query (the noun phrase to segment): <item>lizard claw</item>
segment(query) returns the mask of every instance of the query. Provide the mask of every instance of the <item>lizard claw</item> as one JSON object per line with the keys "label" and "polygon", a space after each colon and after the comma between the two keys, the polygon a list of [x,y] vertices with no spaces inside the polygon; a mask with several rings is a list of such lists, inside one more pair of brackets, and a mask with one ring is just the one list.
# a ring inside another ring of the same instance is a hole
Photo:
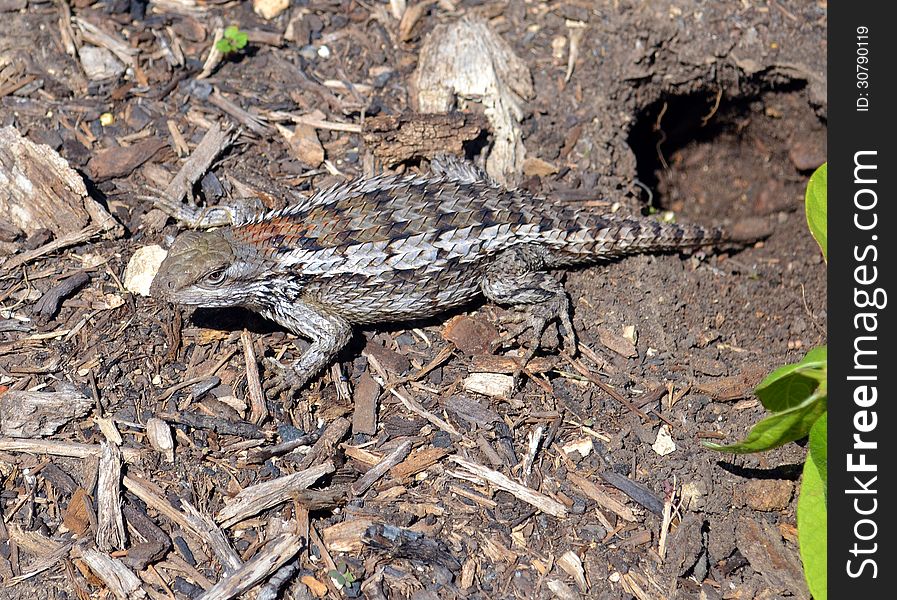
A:
{"label": "lizard claw", "polygon": [[521,360],[524,367],[532,358],[541,346],[542,337],[550,321],[558,321],[560,333],[563,339],[564,345],[570,353],[575,353],[577,344],[575,333],[569,313],[569,301],[565,295],[559,295],[549,301],[539,304],[528,306],[526,312],[522,315],[518,314],[504,321],[515,325],[490,345],[490,350],[494,352],[513,341],[518,340],[526,331],[531,331],[526,344],[527,350]]}
{"label": "lizard claw", "polygon": [[262,361],[267,371],[269,371],[273,374],[267,378],[263,386],[266,392],[273,396],[277,396],[285,392],[288,397],[293,396],[304,383],[298,376],[293,368],[269,357],[264,357]]}

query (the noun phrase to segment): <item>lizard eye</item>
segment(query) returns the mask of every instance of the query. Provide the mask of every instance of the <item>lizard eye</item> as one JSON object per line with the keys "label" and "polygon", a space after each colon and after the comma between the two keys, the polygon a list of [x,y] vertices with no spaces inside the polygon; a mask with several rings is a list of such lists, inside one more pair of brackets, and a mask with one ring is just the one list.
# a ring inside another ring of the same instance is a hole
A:
{"label": "lizard eye", "polygon": [[226,278],[226,274],[225,269],[218,269],[206,275],[205,280],[208,283],[215,286],[222,284]]}

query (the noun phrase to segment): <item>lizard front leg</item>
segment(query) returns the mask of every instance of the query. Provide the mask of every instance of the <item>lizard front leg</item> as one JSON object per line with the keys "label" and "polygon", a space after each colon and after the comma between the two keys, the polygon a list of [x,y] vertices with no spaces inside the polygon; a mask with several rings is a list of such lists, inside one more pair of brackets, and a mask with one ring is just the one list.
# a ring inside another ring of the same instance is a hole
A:
{"label": "lizard front leg", "polygon": [[291,395],[327,366],[338,352],[348,343],[352,334],[352,327],[348,321],[327,311],[311,302],[298,300],[261,313],[266,317],[285,327],[295,334],[308,338],[313,342],[303,355],[288,367],[273,359],[265,359],[264,364],[277,374],[267,387],[272,394],[276,395],[284,391]]}

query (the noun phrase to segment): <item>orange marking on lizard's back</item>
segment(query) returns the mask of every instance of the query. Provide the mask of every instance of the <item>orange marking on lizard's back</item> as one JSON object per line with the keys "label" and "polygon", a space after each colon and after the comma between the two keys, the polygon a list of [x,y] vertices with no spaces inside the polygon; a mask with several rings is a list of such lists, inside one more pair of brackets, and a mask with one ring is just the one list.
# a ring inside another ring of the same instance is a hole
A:
{"label": "orange marking on lizard's back", "polygon": [[329,245],[325,239],[331,232],[339,231],[339,218],[334,215],[316,215],[317,219],[307,219],[299,220],[295,217],[285,216],[274,217],[263,222],[245,225],[234,229],[234,235],[249,243],[272,249],[276,247],[307,247],[312,246],[319,247]]}

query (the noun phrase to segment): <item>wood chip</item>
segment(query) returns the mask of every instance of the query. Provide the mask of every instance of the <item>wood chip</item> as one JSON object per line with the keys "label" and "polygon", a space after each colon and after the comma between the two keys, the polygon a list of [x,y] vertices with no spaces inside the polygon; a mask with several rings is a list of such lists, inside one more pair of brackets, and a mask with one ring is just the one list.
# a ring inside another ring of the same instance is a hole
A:
{"label": "wood chip", "polygon": [[492,373],[472,373],[461,382],[466,391],[477,393],[492,397],[507,398],[514,392],[514,377],[507,375]]}
{"label": "wood chip", "polygon": [[129,175],[142,164],[150,159],[160,150],[168,145],[164,139],[152,137],[138,142],[128,147],[111,147],[102,149],[94,153],[93,157],[89,160],[86,169],[92,180],[96,182],[100,182],[115,178],[125,177]]}
{"label": "wood chip", "polygon": [[558,558],[556,564],[574,579],[581,593],[586,594],[588,591],[588,586],[585,577],[584,567],[581,559],[573,550],[568,550]]}
{"label": "wood chip", "polygon": [[738,549],[750,563],[751,567],[762,575],[767,585],[776,593],[790,592],[797,598],[806,600],[810,598],[797,549],[784,543],[781,535],[774,525],[748,517],[741,517],[738,521],[735,533]]}
{"label": "wood chip", "polygon": [[411,79],[411,86],[416,92],[416,109],[426,113],[443,113],[452,111],[456,104],[456,97],[480,99],[490,122],[493,139],[492,150],[486,162],[486,172],[503,184],[515,183],[521,172],[525,153],[519,121],[525,116],[522,107],[523,101],[534,96],[532,77],[527,64],[516,55],[510,45],[482,18],[466,16],[450,23],[438,25],[429,35],[420,49],[417,68]]}
{"label": "wood chip", "polygon": [[304,537],[291,533],[285,533],[268,543],[240,568],[220,580],[217,584],[200,596],[197,600],[229,600],[247,592],[290,560],[302,549],[307,545]]}
{"label": "wood chip", "polygon": [[412,445],[410,440],[406,440],[388,455],[383,458],[380,462],[369,470],[351,486],[352,493],[356,496],[360,496],[366,491],[381,477],[393,467],[399,463],[409,454]]}
{"label": "wood chip", "polygon": [[301,471],[243,489],[216,515],[215,520],[226,528],[269,508],[290,500],[293,493],[306,489],[323,476],[334,471],[335,467],[333,461],[328,461],[324,463]]}
{"label": "wood chip", "polygon": [[121,475],[122,465],[120,449],[114,444],[105,442],[101,444],[102,452],[99,463],[99,469],[97,487],[97,524],[96,539],[98,548],[107,553],[125,548],[126,540],[126,535],[122,511],[121,488]]}
{"label": "wood chip", "polygon": [[[0,451],[17,452],[25,452],[33,454],[44,454],[82,459],[87,458],[98,458],[101,453],[100,445],[69,442],[62,442],[47,440],[0,438]],[[126,462],[136,462],[143,457],[143,451],[129,448],[122,449],[123,457]]]}
{"label": "wood chip", "polygon": [[261,17],[267,20],[272,20],[278,16],[288,8],[290,4],[289,0],[252,0],[252,7],[254,12]]}
{"label": "wood chip", "polygon": [[472,475],[487,481],[494,486],[510,493],[520,500],[527,503],[544,512],[560,518],[566,518],[567,510],[563,504],[545,495],[518,483],[501,473],[478,464],[463,457],[456,455],[450,459]]}
{"label": "wood chip", "polygon": [[414,451],[402,462],[391,469],[390,473],[392,477],[399,481],[403,481],[410,477],[427,469],[438,462],[450,453],[451,449],[436,447],[429,447]]}
{"label": "wood chip", "polygon": [[[469,368],[470,373],[477,373],[482,372],[489,373],[514,374],[520,370],[521,361],[513,357],[493,355],[476,355],[471,358]],[[544,373],[553,370],[557,364],[557,359],[554,357],[535,357],[526,364],[526,371],[530,373]]]}
{"label": "wood chip", "polygon": [[390,166],[415,158],[425,158],[430,159],[441,154],[463,155],[463,144],[478,137],[487,124],[482,116],[464,113],[453,112],[448,114],[418,113],[405,113],[398,115],[383,115],[366,119],[362,135],[366,145],[380,161]]}
{"label": "wood chip", "polygon": [[92,501],[88,492],[81,488],[77,488],[71,498],[66,507],[63,517],[63,523],[68,530],[73,532],[79,537],[84,535],[89,529],[93,520],[92,509],[91,511]]}
{"label": "wood chip", "polygon": [[94,401],[73,389],[56,392],[34,392],[10,390],[0,396],[0,434],[17,438],[34,438],[50,436],[67,423],[85,415],[94,408]]}
{"label": "wood chip", "polygon": [[151,245],[138,248],[130,258],[125,270],[123,284],[126,290],[144,297],[150,297],[150,286],[168,252],[158,245]]}
{"label": "wood chip", "polygon": [[626,338],[610,331],[604,328],[598,328],[598,336],[601,343],[610,350],[626,358],[634,358],[638,356],[636,348],[633,342]]}
{"label": "wood chip", "polygon": [[611,511],[626,521],[633,522],[637,520],[635,515],[632,510],[603,490],[598,485],[574,472],[568,472],[567,478],[587,496],[593,500],[601,507]]}
{"label": "wood chip", "polygon": [[174,522],[201,542],[209,545],[226,571],[232,571],[241,567],[243,562],[219,527],[209,516],[202,513],[185,500],[181,500],[182,511],[171,505],[164,492],[145,479],[135,476],[124,476],[123,483],[128,490],[145,503]]}
{"label": "wood chip", "polygon": [[146,592],[142,588],[142,581],[119,560],[97,551],[83,548],[80,552],[80,558],[105,585],[114,596],[120,600],[138,600],[146,598]]}
{"label": "wood chip", "polygon": [[354,389],[354,408],[352,422],[352,430],[353,434],[375,435],[377,430],[377,403],[381,389],[379,385],[369,373],[365,371],[361,375],[357,384]]}
{"label": "wood chip", "polygon": [[[316,129],[308,125],[302,124],[296,124],[292,131],[285,127],[280,125],[276,125],[278,131],[286,141],[292,155],[305,165],[311,168],[317,168],[322,164],[325,158],[325,151],[319,140]],[[323,118],[322,112],[320,117]]]}
{"label": "wood chip", "polygon": [[105,209],[89,197],[82,178],[59,154],[46,145],[36,144],[25,138],[12,126],[0,128],[0,184],[4,192],[0,197],[0,220],[11,224],[27,235],[31,235],[43,229],[48,229],[58,237],[79,232],[92,223],[98,232],[105,231],[117,236],[123,230]]}
{"label": "wood chip", "polygon": [[675,443],[670,433],[669,426],[664,424],[658,430],[656,439],[653,445],[651,446],[653,451],[660,456],[665,456],[674,452],[677,448]]}
{"label": "wood chip", "polygon": [[443,337],[454,344],[457,349],[467,354],[491,356],[490,351],[493,343],[499,340],[500,334],[493,324],[481,318],[464,315],[460,315],[449,320],[443,328]]}
{"label": "wood chip", "polygon": [[170,463],[174,463],[174,445],[169,425],[164,420],[157,418],[151,418],[147,420],[146,425],[148,441],[154,450],[162,455],[165,460]]}
{"label": "wood chip", "polygon": [[347,518],[347,520],[335,524],[321,531],[321,535],[328,550],[332,553],[342,552],[353,554],[359,553],[364,547],[363,540],[367,529],[375,523],[372,519],[362,518]]}
{"label": "wood chip", "polygon": [[252,338],[248,331],[244,329],[240,337],[243,350],[247,382],[247,387],[250,403],[250,414],[248,419],[251,423],[259,425],[265,421],[269,414],[265,395],[261,383],[258,367],[258,363],[253,345]]}
{"label": "wood chip", "polygon": [[552,175],[558,172],[558,167],[548,162],[536,157],[527,157],[523,164],[523,174],[528,177],[536,176],[539,177],[544,177]]}

